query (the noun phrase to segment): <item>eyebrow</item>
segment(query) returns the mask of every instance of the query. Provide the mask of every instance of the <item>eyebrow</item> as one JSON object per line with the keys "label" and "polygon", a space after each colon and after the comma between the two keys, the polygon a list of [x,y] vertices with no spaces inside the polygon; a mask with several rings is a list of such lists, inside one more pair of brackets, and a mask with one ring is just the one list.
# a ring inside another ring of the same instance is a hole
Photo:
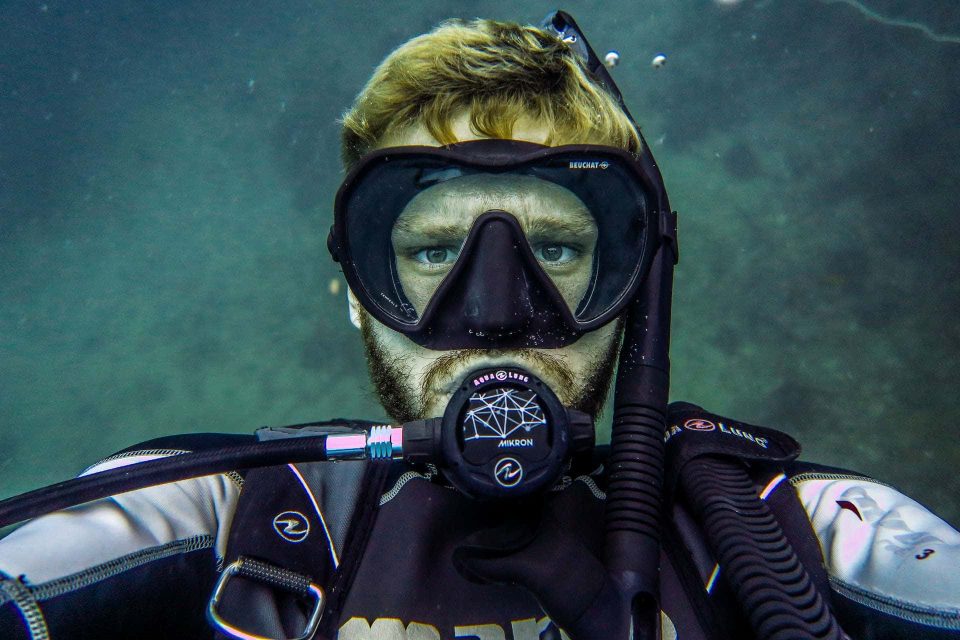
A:
{"label": "eyebrow", "polygon": [[[529,237],[558,234],[564,234],[575,237],[593,236],[596,232],[596,227],[588,216],[577,216],[573,218],[566,216],[538,216],[530,220],[518,220],[525,235]],[[432,241],[445,242],[462,242],[476,220],[471,220],[469,225],[438,221],[432,223],[418,224],[411,220],[405,220],[401,218],[396,221],[393,234],[403,239],[418,238],[428,238]]]}
{"label": "eyebrow", "polygon": [[556,203],[549,193],[528,192],[495,184],[480,186],[468,183],[453,191],[442,191],[436,194],[439,198],[430,198],[409,211],[405,210],[394,223],[393,236],[408,242],[422,238],[443,242],[461,242],[475,223],[478,214],[486,210],[505,210],[515,217],[527,237],[565,235],[579,239],[596,236],[597,228],[593,217],[580,201]]}
{"label": "eyebrow", "polygon": [[547,234],[560,233],[578,236],[594,235],[597,227],[589,216],[575,215],[574,217],[568,216],[539,216],[527,221],[526,226],[521,219],[521,225],[524,229],[525,234],[529,236],[540,234]]}
{"label": "eyebrow", "polygon": [[393,235],[406,239],[412,238],[416,239],[423,238],[428,238],[432,241],[449,242],[461,242],[468,233],[469,227],[464,225],[440,222],[421,224],[411,224],[411,220],[405,220],[401,218],[394,224]]}

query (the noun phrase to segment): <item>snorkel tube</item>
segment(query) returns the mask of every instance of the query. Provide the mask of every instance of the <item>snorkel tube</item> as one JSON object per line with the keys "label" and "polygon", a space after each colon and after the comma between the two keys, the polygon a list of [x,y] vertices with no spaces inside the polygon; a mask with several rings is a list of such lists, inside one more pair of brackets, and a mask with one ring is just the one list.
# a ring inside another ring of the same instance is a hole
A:
{"label": "snorkel tube", "polygon": [[659,579],[660,527],[664,465],[664,441],[669,385],[669,331],[674,255],[672,247],[662,246],[648,276],[650,284],[627,311],[624,339],[616,381],[605,524],[604,562],[623,599],[630,603],[634,640],[660,638]]}
{"label": "snorkel tube", "polygon": [[[676,215],[671,212],[665,191],[661,189],[659,203],[662,240],[645,282],[627,309],[624,338],[616,381],[605,524],[604,564],[615,587],[623,611],[630,612],[630,621],[617,621],[614,626],[620,637],[625,637],[620,629],[629,629],[633,640],[660,638],[659,567],[665,432],[669,386],[669,341],[673,270],[678,257],[676,238]],[[592,74],[618,102],[623,111],[634,125],[641,140],[641,164],[657,178],[653,182],[662,186],[662,180],[651,153],[611,76],[588,43],[573,18],[562,10],[548,15],[541,26],[554,32],[579,54]]]}

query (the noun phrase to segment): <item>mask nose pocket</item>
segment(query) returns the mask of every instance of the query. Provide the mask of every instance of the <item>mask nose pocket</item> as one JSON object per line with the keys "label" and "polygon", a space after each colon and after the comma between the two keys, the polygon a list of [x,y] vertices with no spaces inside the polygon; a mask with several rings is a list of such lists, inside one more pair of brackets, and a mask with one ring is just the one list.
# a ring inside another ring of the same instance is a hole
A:
{"label": "mask nose pocket", "polygon": [[443,308],[441,316],[450,319],[476,336],[495,340],[528,332],[538,315],[553,314],[557,294],[548,292],[552,287],[548,278],[540,268],[515,217],[505,211],[491,210],[477,218],[464,246],[460,261],[441,285],[431,305]]}

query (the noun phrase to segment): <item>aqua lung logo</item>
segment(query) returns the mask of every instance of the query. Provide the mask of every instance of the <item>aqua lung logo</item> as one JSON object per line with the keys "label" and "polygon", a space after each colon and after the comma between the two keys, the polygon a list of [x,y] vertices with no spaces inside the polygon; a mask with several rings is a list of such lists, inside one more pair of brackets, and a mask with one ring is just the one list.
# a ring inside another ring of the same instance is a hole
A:
{"label": "aqua lung logo", "polygon": [[604,170],[609,167],[609,163],[606,161],[570,161],[568,168],[571,169],[599,169]]}
{"label": "aqua lung logo", "polygon": [[730,427],[721,422],[717,424],[720,432],[729,435],[751,442],[765,449],[768,448],[768,439],[764,437],[754,435],[746,430],[735,427]]}
{"label": "aqua lung logo", "polygon": [[[689,418],[683,424],[683,429],[696,432],[707,432],[718,431],[722,434],[735,437],[752,443],[762,448],[767,449],[769,445],[769,440],[765,437],[755,435],[747,430],[736,427],[729,426],[721,422],[714,422],[700,418]],[[666,442],[683,431],[678,425],[673,425],[664,433],[664,441]]]}
{"label": "aqua lung logo", "polygon": [[495,379],[499,381],[514,380],[522,382],[528,382],[530,377],[511,371],[498,370],[494,373],[488,373],[480,376],[472,381],[472,383],[475,387]]}
{"label": "aqua lung logo", "polygon": [[708,420],[696,418],[690,418],[683,424],[684,428],[695,431],[712,431],[717,427],[714,423]]}
{"label": "aqua lung logo", "polygon": [[273,518],[273,526],[275,530],[281,537],[290,542],[294,543],[298,543],[302,541],[308,536],[310,529],[310,525],[308,520],[302,513],[295,511],[284,511]]}
{"label": "aqua lung logo", "polygon": [[521,482],[523,475],[522,465],[515,458],[506,457],[498,461],[494,469],[494,475],[497,482],[502,486],[508,488],[514,487]]}
{"label": "aqua lung logo", "polygon": [[[683,428],[691,431],[700,432],[709,432],[716,430],[716,424],[709,420],[698,418],[689,418],[683,424]],[[673,425],[664,433],[664,441],[667,442],[682,431],[679,426]]]}

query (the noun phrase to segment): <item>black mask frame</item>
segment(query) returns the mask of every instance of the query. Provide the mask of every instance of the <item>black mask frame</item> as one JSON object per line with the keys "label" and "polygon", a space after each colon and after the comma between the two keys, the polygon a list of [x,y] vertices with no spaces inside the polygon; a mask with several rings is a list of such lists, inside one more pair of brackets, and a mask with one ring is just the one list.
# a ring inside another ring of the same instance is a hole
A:
{"label": "black mask frame", "polygon": [[[669,212],[664,187],[651,157],[605,146],[580,144],[550,147],[523,141],[494,139],[464,142],[442,147],[407,146],[381,149],[367,155],[347,176],[336,196],[334,221],[327,243],[362,306],[380,322],[430,349],[495,348],[555,348],[565,346],[621,315],[643,282],[658,248],[663,244],[675,245],[675,222]],[[594,183],[612,186],[626,182],[635,185],[608,203],[594,203],[592,209],[605,221],[600,227],[604,255],[623,254],[612,271],[625,280],[605,292],[600,310],[578,318],[534,257],[514,217],[507,212],[492,210],[477,218],[465,240],[459,259],[443,280],[418,318],[403,293],[394,265],[390,232],[402,209],[419,188],[410,174],[422,166],[448,166],[457,171],[503,173],[547,170],[576,192],[586,174],[580,169],[556,170],[578,163],[607,166],[590,174]],[[617,251],[633,227],[641,229],[633,247]],[[390,187],[378,186],[392,180]]]}

